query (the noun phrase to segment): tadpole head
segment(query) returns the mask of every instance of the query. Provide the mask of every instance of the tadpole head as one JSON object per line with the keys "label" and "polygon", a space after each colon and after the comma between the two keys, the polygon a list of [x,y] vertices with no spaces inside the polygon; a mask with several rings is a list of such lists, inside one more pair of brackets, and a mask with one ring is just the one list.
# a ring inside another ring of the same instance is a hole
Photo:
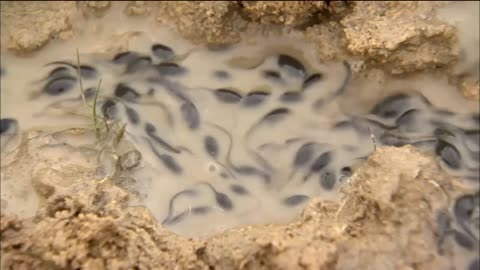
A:
{"label": "tadpole head", "polygon": [[217,192],[215,195],[216,202],[218,203],[221,208],[228,211],[233,209],[233,203],[229,197],[225,194],[220,192]]}

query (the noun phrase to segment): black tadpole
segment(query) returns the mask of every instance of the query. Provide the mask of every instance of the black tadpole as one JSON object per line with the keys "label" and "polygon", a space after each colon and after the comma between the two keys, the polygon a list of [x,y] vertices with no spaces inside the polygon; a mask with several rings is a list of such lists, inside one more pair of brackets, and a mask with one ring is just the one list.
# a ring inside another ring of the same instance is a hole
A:
{"label": "black tadpole", "polygon": [[114,57],[112,60],[114,64],[127,64],[135,59],[138,55],[137,53],[126,51],[127,52],[123,52],[116,55]]}
{"label": "black tadpole", "polygon": [[190,101],[184,101],[180,109],[183,119],[185,120],[189,128],[193,130],[198,128],[200,125],[200,116],[198,111],[195,105]]}
{"label": "black tadpole", "polygon": [[169,47],[165,45],[158,43],[152,45],[151,48],[153,55],[154,55],[158,58],[164,60],[171,60],[175,57],[175,53],[172,48]]}
{"label": "black tadpole", "polygon": [[458,151],[456,147],[442,140],[439,140],[435,148],[435,152],[448,167],[452,169],[457,170],[461,168],[462,164],[460,152]]}
{"label": "black tadpole", "polygon": [[62,77],[67,75],[71,75],[68,68],[62,66],[54,69],[48,74],[48,78],[51,79],[57,78],[58,77]]}
{"label": "black tadpole", "polygon": [[233,166],[234,171],[239,174],[246,175],[256,175],[262,178],[263,178],[264,182],[268,184],[271,180],[271,178],[269,174],[263,171],[262,171],[255,167],[247,165],[242,165],[242,166],[235,167],[237,166]]}
{"label": "black tadpole", "polygon": [[238,103],[242,98],[242,96],[238,93],[233,90],[229,89],[222,88],[220,89],[214,90],[214,95],[217,99],[218,100],[224,103],[230,104],[234,103]]}
{"label": "black tadpole", "polygon": [[136,99],[140,98],[141,95],[134,89],[131,87],[123,83],[118,83],[115,89],[114,93],[116,97],[123,98],[126,100],[130,101],[134,101]]}
{"label": "black tadpole", "polygon": [[6,134],[9,133],[14,133],[17,131],[18,127],[18,122],[16,119],[12,118],[3,118],[1,119],[0,120],[0,135]]}
{"label": "black tadpole", "polygon": [[370,113],[378,116],[384,118],[394,118],[402,114],[407,108],[409,104],[410,100],[410,96],[404,93],[397,93],[399,94],[392,95],[387,97],[379,103],[374,106]]}
{"label": "black tadpole", "polygon": [[146,138],[143,138],[146,140],[150,147],[152,151],[163,164],[164,166],[172,172],[176,174],[181,174],[183,171],[182,167],[179,165],[173,157],[167,154],[162,154],[158,152],[150,141]]}
{"label": "black tadpole", "polygon": [[230,187],[231,191],[235,193],[235,194],[242,195],[248,195],[249,193],[247,189],[240,185],[234,184],[230,185]]}
{"label": "black tadpole", "polygon": [[[73,64],[65,61],[56,61],[48,64],[46,65],[65,65],[70,67],[76,71],[79,67],[80,71],[80,76],[85,79],[93,79],[97,77],[98,73],[98,72],[94,67],[86,65],[82,65],[78,66],[77,64]],[[61,70],[60,68],[56,68],[49,74],[49,78],[50,77],[56,73],[57,73],[57,75],[61,73],[65,74],[68,70]]]}
{"label": "black tadpole", "polygon": [[278,56],[278,60],[277,62],[280,67],[288,67],[293,69],[300,73],[303,77],[305,73],[305,68],[304,66],[300,61],[293,57],[285,54],[281,54]]}
{"label": "black tadpole", "polygon": [[296,206],[303,203],[309,199],[309,197],[305,195],[294,195],[289,197],[288,197],[283,200],[283,204],[284,204],[287,206]]}
{"label": "black tadpole", "polygon": [[69,76],[64,76],[62,77],[56,77],[50,80],[43,89],[43,92],[51,96],[57,96],[69,91],[75,87],[76,81],[77,81],[75,77]]}
{"label": "black tadpole", "polygon": [[296,167],[301,167],[307,164],[312,158],[314,153],[314,149],[315,143],[310,142],[303,144],[298,150],[294,158],[293,165]]}
{"label": "black tadpole", "polygon": [[290,112],[291,111],[287,108],[278,108],[274,110],[273,110],[267,114],[262,118],[261,122],[267,122],[274,123],[279,121],[285,118]]}
{"label": "black tadpole", "polygon": [[160,63],[156,65],[154,65],[154,68],[158,71],[161,76],[169,76],[180,75],[184,74],[188,71],[187,69],[183,67],[178,65],[179,64],[166,62],[164,63]]}
{"label": "black tadpole", "polygon": [[307,79],[306,78],[302,85],[302,89],[305,90],[309,88],[316,83],[321,81],[323,77],[323,74],[319,73],[313,73],[315,74],[311,74]]}
{"label": "black tadpole", "polygon": [[134,125],[138,124],[140,121],[140,117],[137,111],[131,108],[126,106],[125,108],[126,110],[126,114],[131,124],[132,123]]}
{"label": "black tadpole", "polygon": [[215,199],[218,205],[223,209],[227,211],[232,210],[233,208],[233,203],[231,199],[225,193],[219,192],[210,184],[206,182],[201,182],[200,185],[205,185],[209,187],[212,191],[214,193]]}
{"label": "black tadpole", "polygon": [[258,91],[254,91],[249,93],[245,96],[242,98],[242,106],[245,107],[255,107],[260,105],[264,103],[268,97],[269,97],[270,93]]}
{"label": "black tadpole", "polygon": [[217,142],[215,138],[209,135],[204,138],[204,146],[205,150],[212,158],[216,159],[218,156],[219,151],[219,147]]}
{"label": "black tadpole", "polygon": [[286,103],[289,103],[298,102],[302,100],[302,96],[303,97],[301,92],[285,92],[284,94],[280,96],[280,100]]}
{"label": "black tadpole", "polygon": [[314,160],[310,167],[310,170],[307,175],[304,176],[303,180],[304,182],[308,180],[308,179],[313,173],[317,173],[329,165],[332,160],[332,153],[329,151],[323,153]]}
{"label": "black tadpole", "polygon": [[331,162],[332,156],[331,152],[327,151],[327,152],[322,153],[313,163],[311,166],[311,170],[314,172],[317,172],[321,170],[325,167]]}
{"label": "black tadpole", "polygon": [[116,111],[117,113],[116,104],[114,100],[108,99],[103,104],[101,108],[102,114],[104,118],[108,120],[112,119],[116,117]]}
{"label": "black tadpole", "polygon": [[152,63],[152,61],[151,57],[147,56],[144,56],[133,59],[127,64],[125,73],[135,73],[151,65]]}

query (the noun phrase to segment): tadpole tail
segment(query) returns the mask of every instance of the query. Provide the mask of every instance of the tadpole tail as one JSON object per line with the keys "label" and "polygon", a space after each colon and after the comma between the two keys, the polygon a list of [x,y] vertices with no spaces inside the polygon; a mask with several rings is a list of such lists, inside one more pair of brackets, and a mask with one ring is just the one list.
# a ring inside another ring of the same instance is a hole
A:
{"label": "tadpole tail", "polygon": [[233,179],[238,180],[236,177],[231,171],[228,167],[218,160],[215,160],[217,164],[219,164]]}
{"label": "tadpole tail", "polygon": [[177,193],[170,199],[169,204],[168,213],[164,220],[160,223],[163,225],[167,223],[171,220],[171,216],[173,212],[173,204],[175,199],[181,195],[186,194],[194,195],[196,194],[194,190],[188,189]]}
{"label": "tadpole tail", "polygon": [[218,193],[216,189],[209,183],[206,181],[199,181],[201,182],[197,182],[195,185],[197,186],[204,185],[208,187],[212,192],[216,194],[217,193]]}
{"label": "tadpole tail", "polygon": [[166,116],[169,127],[172,128],[174,124],[173,116],[169,110],[168,109],[167,105],[159,101],[154,101],[156,102],[135,102],[135,104],[144,105],[148,105],[157,107],[161,108],[161,109]]}
{"label": "tadpole tail", "polygon": [[288,177],[287,176],[287,181],[277,189],[281,191],[282,190],[293,180],[293,178],[297,172],[298,171],[297,168],[293,168]]}
{"label": "tadpole tail", "polygon": [[318,100],[313,103],[313,109],[318,111],[318,110],[322,109],[325,105],[330,103],[331,102],[336,98],[344,93],[348,87],[351,81],[352,77],[352,73],[350,64],[346,61],[342,61],[346,71],[346,75],[344,79],[342,84],[337,91],[329,95],[324,99],[316,99]]}
{"label": "tadpole tail", "polygon": [[310,171],[303,177],[303,181],[304,183],[308,181],[308,180],[311,176],[312,175],[312,171]]}
{"label": "tadpole tail", "polygon": [[229,141],[229,144],[227,149],[226,160],[227,165],[231,167],[236,167],[232,164],[231,159],[231,153],[233,145],[233,139],[230,133],[222,127],[213,123],[207,122],[205,122],[205,125],[209,126],[216,129],[220,131],[226,135]]}
{"label": "tadpole tail", "polygon": [[344,65],[346,71],[346,75],[342,84],[342,85],[339,89],[332,97],[332,99],[338,96],[343,94],[346,90],[348,85],[350,84],[352,77],[352,72],[350,64],[346,61],[343,61],[343,65]]}
{"label": "tadpole tail", "polygon": [[[180,154],[182,152],[176,148],[178,147],[176,147],[172,146],[160,137],[154,132],[149,132],[151,131],[146,130],[147,135],[162,147],[163,149],[176,154]],[[150,145],[152,145],[150,141],[149,140]]]}
{"label": "tadpole tail", "polygon": [[254,150],[249,147],[248,148],[248,144],[246,144],[246,149],[249,154],[254,157],[255,160],[266,170],[270,172],[274,171],[273,170],[273,168],[269,162],[264,159],[261,155]]}

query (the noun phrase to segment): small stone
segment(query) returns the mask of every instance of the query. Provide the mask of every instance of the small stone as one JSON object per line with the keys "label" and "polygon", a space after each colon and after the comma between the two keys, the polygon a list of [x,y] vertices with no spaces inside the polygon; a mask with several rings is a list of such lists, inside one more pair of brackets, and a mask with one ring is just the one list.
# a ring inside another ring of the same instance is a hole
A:
{"label": "small stone", "polygon": [[132,150],[120,156],[119,161],[118,159],[118,164],[122,170],[127,170],[132,169],[138,166],[139,165],[142,158],[142,153],[137,150]]}

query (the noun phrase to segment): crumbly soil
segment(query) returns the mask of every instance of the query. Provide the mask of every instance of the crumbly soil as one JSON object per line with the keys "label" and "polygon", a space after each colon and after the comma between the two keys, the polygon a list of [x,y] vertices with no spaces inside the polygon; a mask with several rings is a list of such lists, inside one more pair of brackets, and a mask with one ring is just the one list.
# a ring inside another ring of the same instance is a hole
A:
{"label": "crumbly soil", "polygon": [[[91,177],[95,168],[87,166],[70,167],[70,175],[60,170],[25,168],[23,160],[32,157],[27,154],[18,156],[18,161],[9,170],[31,170],[33,185],[43,203],[34,218],[26,220],[2,212],[0,229],[1,235],[2,269],[339,269],[432,269],[449,268],[449,256],[439,256],[437,250],[441,236],[436,227],[436,212],[448,209],[450,199],[466,191],[460,180],[447,176],[432,157],[407,146],[400,148],[381,148],[376,150],[362,167],[358,169],[344,188],[344,195],[340,203],[313,199],[293,223],[282,225],[258,225],[232,229],[207,239],[189,239],[175,235],[157,223],[146,209],[139,207],[127,207],[126,203],[132,194],[115,184],[115,179],[100,181]],[[125,8],[125,14],[132,16],[154,16],[159,22],[173,25],[182,36],[196,43],[221,44],[237,43],[251,31],[275,31],[279,26],[301,31],[317,46],[319,60],[337,60],[354,59],[364,64],[358,70],[380,68],[392,74],[403,74],[444,70],[467,98],[480,100],[478,78],[451,73],[459,54],[455,27],[436,18],[435,11],[443,2],[365,2],[331,1],[277,2],[271,1],[167,2],[130,1]],[[11,2],[1,1],[1,49],[26,54],[39,49],[52,39],[68,39],[75,35],[72,25],[76,16],[102,16],[112,4],[108,1],[64,2]],[[442,247],[444,255],[453,253],[453,243],[445,242]]]}
{"label": "crumbly soil", "polygon": [[[175,235],[159,225],[144,207],[127,207],[127,201],[132,194],[117,186],[114,178],[99,180],[94,177],[94,167],[71,165],[68,171],[59,171],[47,166],[55,161],[44,159],[32,169],[32,183],[44,203],[32,219],[22,219],[2,212],[0,229],[3,269],[358,269],[414,269],[439,269],[450,264],[448,256],[439,256],[437,250],[439,240],[442,236],[437,227],[436,218],[438,211],[446,211],[449,206],[449,199],[464,191],[461,182],[446,175],[432,157],[420,153],[411,146],[399,148],[390,147],[377,149],[364,165],[360,167],[345,186],[343,198],[339,203],[313,199],[293,223],[282,225],[256,225],[232,229],[207,239],[190,239]],[[12,172],[33,163],[32,157],[40,143],[32,142],[28,149],[17,155],[16,160],[8,166]],[[445,242],[442,247],[444,255],[454,252],[452,243]],[[71,148],[64,146],[63,152],[67,153]],[[78,179],[71,175],[72,171],[77,172]]]}

